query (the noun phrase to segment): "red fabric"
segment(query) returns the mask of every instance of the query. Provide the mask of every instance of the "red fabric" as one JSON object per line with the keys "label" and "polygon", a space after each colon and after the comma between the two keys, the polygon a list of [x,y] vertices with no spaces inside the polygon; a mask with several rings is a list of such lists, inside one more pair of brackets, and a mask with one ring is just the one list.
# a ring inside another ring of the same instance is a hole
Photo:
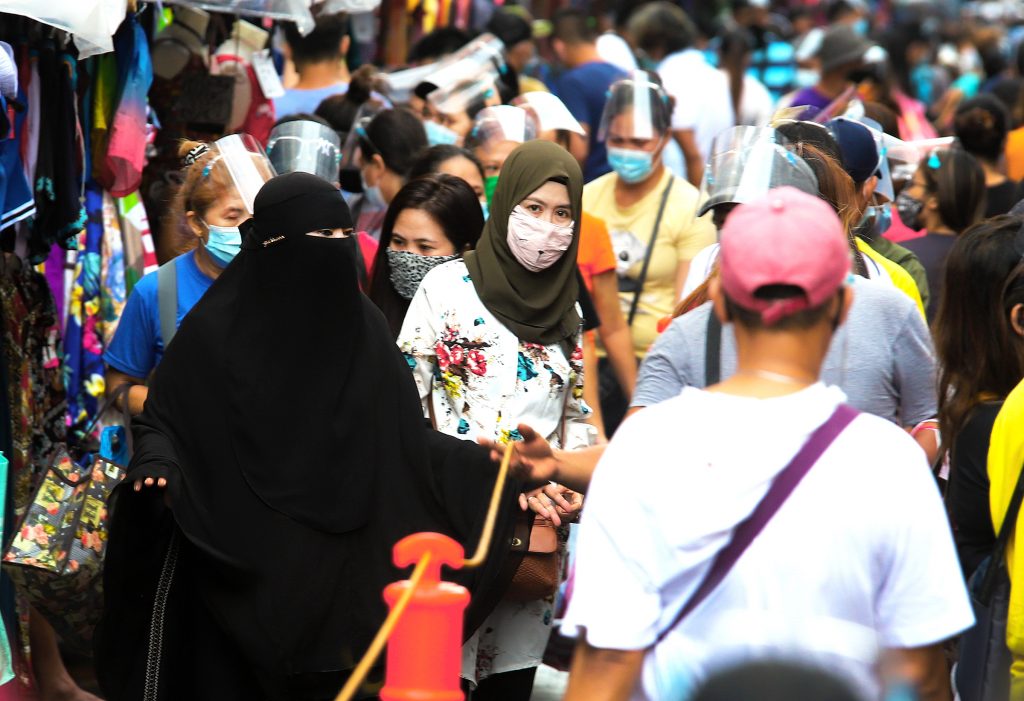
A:
{"label": "red fabric", "polygon": [[361,254],[365,263],[367,272],[367,290],[372,281],[373,269],[377,252],[379,245],[377,241],[364,231],[360,231],[357,238]]}

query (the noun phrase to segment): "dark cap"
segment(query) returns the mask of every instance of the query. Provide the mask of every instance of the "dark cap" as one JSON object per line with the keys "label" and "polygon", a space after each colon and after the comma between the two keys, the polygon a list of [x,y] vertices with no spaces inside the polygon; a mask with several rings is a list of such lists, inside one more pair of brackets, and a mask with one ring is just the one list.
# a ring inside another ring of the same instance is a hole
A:
{"label": "dark cap", "polygon": [[858,34],[850,27],[843,25],[828,30],[824,37],[816,55],[821,64],[821,71],[825,73],[838,67],[860,61],[871,47],[872,43]]}
{"label": "dark cap", "polygon": [[253,222],[257,235],[262,238],[281,236],[288,237],[324,229],[353,229],[351,213],[340,191],[322,178],[305,172],[294,172],[274,177],[266,182],[255,196]]}
{"label": "dark cap", "polygon": [[839,146],[841,154],[843,168],[858,186],[863,183],[872,176],[878,174],[880,159],[877,145],[871,132],[866,126],[850,119],[838,118],[832,120],[826,124]]}

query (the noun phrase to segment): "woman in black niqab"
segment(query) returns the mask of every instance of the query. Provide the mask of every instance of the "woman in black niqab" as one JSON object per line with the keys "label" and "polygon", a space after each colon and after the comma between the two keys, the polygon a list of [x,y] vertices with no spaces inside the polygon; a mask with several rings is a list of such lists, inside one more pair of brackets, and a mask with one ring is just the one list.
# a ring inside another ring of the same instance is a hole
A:
{"label": "woman in black niqab", "polygon": [[[471,551],[476,545],[496,471],[483,448],[432,432],[424,425],[413,381],[381,314],[359,291],[353,258],[355,238],[335,238],[353,227],[340,192],[314,175],[293,173],[269,180],[255,200],[254,217],[243,225],[243,250],[185,319],[154,376],[145,410],[134,423],[135,451],[125,484],[115,495],[105,574],[106,603],[98,650],[99,679],[108,699],[330,699],[335,695],[386,615],[380,589],[405,575],[391,566],[391,546],[407,534],[427,530],[449,534]],[[519,484],[507,484],[491,557],[480,571],[450,573],[474,593],[466,628],[486,616],[486,604],[502,586],[501,574],[514,570],[509,550]],[[132,491],[131,483],[166,478],[169,511],[154,488]]]}

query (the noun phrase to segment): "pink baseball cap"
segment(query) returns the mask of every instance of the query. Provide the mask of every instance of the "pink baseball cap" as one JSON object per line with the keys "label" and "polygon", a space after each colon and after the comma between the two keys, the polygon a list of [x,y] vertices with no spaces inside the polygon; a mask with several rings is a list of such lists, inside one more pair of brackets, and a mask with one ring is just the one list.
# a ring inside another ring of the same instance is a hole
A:
{"label": "pink baseball cap", "polygon": [[[762,320],[769,326],[794,313],[821,305],[843,285],[851,269],[851,255],[844,226],[830,205],[821,199],[791,187],[781,187],[770,191],[758,199],[738,206],[730,214],[721,232],[720,272],[723,291],[734,302],[744,308],[761,313]],[[769,285],[788,285],[801,289],[804,295],[780,300],[768,300],[755,296],[758,290]]]}

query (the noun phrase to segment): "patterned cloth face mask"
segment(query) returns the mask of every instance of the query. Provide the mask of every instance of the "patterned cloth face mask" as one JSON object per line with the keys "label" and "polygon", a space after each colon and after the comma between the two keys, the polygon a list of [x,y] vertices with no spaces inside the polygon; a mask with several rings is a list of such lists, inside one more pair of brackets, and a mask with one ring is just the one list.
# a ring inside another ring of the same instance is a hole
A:
{"label": "patterned cloth face mask", "polygon": [[388,247],[386,254],[390,269],[390,281],[397,294],[407,300],[411,300],[427,273],[434,268],[442,264],[460,258],[460,254],[455,254],[443,256],[428,256],[409,252],[392,250]]}

